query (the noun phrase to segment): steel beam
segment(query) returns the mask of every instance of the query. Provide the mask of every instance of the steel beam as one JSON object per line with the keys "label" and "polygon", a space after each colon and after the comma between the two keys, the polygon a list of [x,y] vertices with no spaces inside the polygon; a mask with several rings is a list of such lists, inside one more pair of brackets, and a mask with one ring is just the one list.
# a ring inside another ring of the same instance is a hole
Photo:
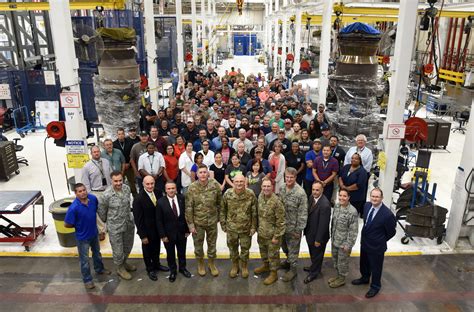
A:
{"label": "steel beam", "polygon": [[400,5],[400,10],[396,41],[395,42],[394,61],[391,67],[392,74],[387,115],[384,125],[383,138],[383,150],[387,156],[385,168],[381,169],[379,183],[380,187],[385,195],[384,202],[388,207],[391,207],[397,160],[396,156],[399,152],[400,139],[387,139],[388,125],[393,124],[402,124],[403,120],[409,75],[411,66],[412,54],[414,44],[415,30],[417,26],[416,19],[416,14],[417,2],[410,0],[401,0]]}
{"label": "steel beam", "polygon": [[328,77],[328,71],[329,61],[331,49],[331,33],[332,23],[330,17],[330,13],[333,6],[334,0],[326,0],[323,5],[323,22],[321,34],[321,44],[319,60],[319,67],[318,98],[318,103],[321,104],[326,105],[327,90],[329,82]]}

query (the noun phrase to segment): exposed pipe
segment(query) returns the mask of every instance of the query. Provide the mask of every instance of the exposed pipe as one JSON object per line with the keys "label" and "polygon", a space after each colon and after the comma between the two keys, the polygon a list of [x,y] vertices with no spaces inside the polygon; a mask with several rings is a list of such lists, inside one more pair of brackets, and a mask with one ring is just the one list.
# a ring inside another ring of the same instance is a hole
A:
{"label": "exposed pipe", "polygon": [[454,20],[453,33],[449,54],[447,69],[450,70],[452,69],[452,66],[454,58],[453,53],[454,55],[454,46],[456,38],[457,30],[458,18],[455,18]]}
{"label": "exposed pipe", "polygon": [[464,71],[467,54],[467,51],[471,35],[472,32],[470,27],[466,36],[464,47],[463,49],[462,60],[460,71],[461,72],[463,72]]}
{"label": "exposed pipe", "polygon": [[445,45],[444,53],[443,58],[442,68],[445,69],[446,69],[448,56],[449,50],[449,44],[451,36],[452,26],[453,22],[453,18],[449,18],[449,25],[447,31],[447,37]]}
{"label": "exposed pipe", "polygon": [[461,46],[463,38],[464,26],[465,22],[465,18],[462,18],[461,23],[460,29],[459,30],[459,34],[457,50],[455,56],[454,71],[457,71],[459,67],[461,59],[460,58]]}
{"label": "exposed pipe", "polygon": [[436,41],[435,39],[438,35],[438,25],[439,19],[437,16],[435,19],[434,31],[432,35],[432,45],[431,43],[432,48],[430,49],[429,64],[432,64],[434,49],[436,49],[435,42]]}

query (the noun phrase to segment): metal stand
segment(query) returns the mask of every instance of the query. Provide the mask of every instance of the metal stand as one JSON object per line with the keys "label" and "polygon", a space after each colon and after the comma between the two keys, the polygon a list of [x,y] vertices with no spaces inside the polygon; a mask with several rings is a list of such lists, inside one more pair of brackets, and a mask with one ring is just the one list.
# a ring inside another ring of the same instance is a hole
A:
{"label": "metal stand", "polygon": [[[12,209],[7,210],[4,206],[0,212],[0,219],[5,221],[6,225],[0,225],[0,233],[4,235],[0,238],[0,242],[21,242],[25,249],[25,251],[30,251],[30,248],[41,234],[45,234],[47,226],[44,221],[44,199],[40,192],[38,192],[24,204],[18,204]],[[30,206],[33,208],[32,227],[22,227],[5,216],[5,214],[20,214]],[[41,204],[42,208],[42,224],[36,227],[36,218],[35,213],[37,204]],[[0,192],[0,196],[7,193],[10,192]],[[18,194],[23,193],[23,194],[28,193],[19,191]]]}

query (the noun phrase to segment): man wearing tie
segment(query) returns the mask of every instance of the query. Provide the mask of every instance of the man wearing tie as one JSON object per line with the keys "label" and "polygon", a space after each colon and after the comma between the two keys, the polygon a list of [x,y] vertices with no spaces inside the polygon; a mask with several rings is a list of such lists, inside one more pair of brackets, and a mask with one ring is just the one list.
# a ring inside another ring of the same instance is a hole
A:
{"label": "man wearing tie", "polygon": [[155,179],[151,176],[146,176],[143,180],[143,188],[135,198],[133,205],[133,211],[135,223],[137,228],[137,232],[142,242],[142,248],[143,256],[148,276],[153,281],[157,281],[157,271],[169,271],[169,269],[165,266],[160,265],[160,240],[159,231],[156,219],[157,210],[156,206],[158,197],[154,189],[155,185]]}
{"label": "man wearing tie", "polygon": [[309,273],[303,282],[306,284],[311,282],[317,278],[321,271],[322,264],[327,243],[329,239],[329,228],[331,213],[331,204],[322,192],[324,188],[322,183],[319,181],[312,184],[312,193],[309,199],[309,204],[307,224],[304,232],[310,253],[311,261],[311,266],[303,269]]}
{"label": "man wearing tie", "polygon": [[371,277],[370,290],[365,294],[366,298],[371,298],[378,294],[381,288],[381,278],[384,258],[384,254],[387,249],[387,241],[391,239],[396,233],[396,221],[395,217],[389,208],[382,203],[383,197],[382,189],[376,188],[370,192],[370,202],[366,203],[364,207],[364,216],[363,214],[364,224],[361,234],[361,243],[360,270],[362,277],[351,282],[354,285],[368,284]]}
{"label": "man wearing tie", "polygon": [[179,268],[179,272],[183,274],[186,278],[190,278],[191,274],[186,268],[186,248],[187,238],[190,234],[185,217],[185,203],[184,196],[177,194],[176,184],[173,182],[167,182],[165,185],[165,191],[166,195],[158,200],[157,213],[157,220],[159,235],[163,242],[167,251],[167,260],[170,271],[169,282],[175,282],[177,273],[176,256],[175,250],[177,251]]}

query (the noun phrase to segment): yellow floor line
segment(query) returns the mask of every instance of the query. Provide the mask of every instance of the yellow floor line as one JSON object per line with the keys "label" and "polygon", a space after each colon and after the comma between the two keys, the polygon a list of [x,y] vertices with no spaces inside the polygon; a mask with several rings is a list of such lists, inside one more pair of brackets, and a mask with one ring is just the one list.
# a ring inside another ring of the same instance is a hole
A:
{"label": "yellow floor line", "polygon": [[[78,256],[77,252],[28,252],[0,252],[0,257],[76,257]],[[401,252],[386,252],[385,255],[388,256],[418,256],[424,254],[420,251],[403,251]],[[217,256],[218,259],[229,259],[229,253],[218,253]],[[249,256],[251,260],[252,259],[260,259],[260,254],[257,252],[251,252]],[[129,258],[139,259],[142,258],[142,254],[132,253]],[[310,257],[309,252],[301,252],[299,257],[305,259]],[[103,258],[112,258],[112,253],[102,253]],[[194,259],[195,257],[194,253],[187,253],[187,259]],[[360,257],[360,252],[352,252],[351,257]],[[325,257],[328,258],[332,257],[331,253],[325,253]],[[166,259],[166,254],[161,254],[159,258]],[[282,253],[280,255],[283,259],[286,256]]]}

